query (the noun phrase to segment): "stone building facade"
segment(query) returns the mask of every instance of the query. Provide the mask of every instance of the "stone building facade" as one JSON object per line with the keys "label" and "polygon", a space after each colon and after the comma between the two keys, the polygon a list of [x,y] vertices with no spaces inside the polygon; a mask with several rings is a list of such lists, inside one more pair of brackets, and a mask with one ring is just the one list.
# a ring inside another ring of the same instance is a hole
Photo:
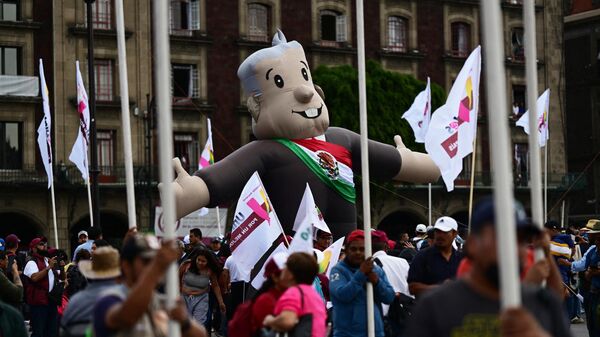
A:
{"label": "stone building facade", "polygon": [[[206,118],[211,117],[216,161],[251,140],[251,122],[245,108],[245,99],[236,75],[237,66],[253,51],[268,45],[276,28],[281,28],[288,38],[301,42],[313,69],[320,65],[356,64],[355,0],[309,0],[295,1],[273,0],[172,0],[170,4],[170,34],[173,86],[173,126],[175,150],[192,172],[207,135]],[[15,16],[0,20],[0,47],[19,45],[19,76],[38,77],[37,59],[43,57],[53,113],[53,138],[59,235],[61,247],[69,247],[77,230],[87,227],[89,216],[85,186],[67,158],[77,133],[78,117],[75,104],[75,61],[79,60],[84,79],[87,84],[87,42],[84,1],[0,0],[0,6],[15,4]],[[378,0],[365,2],[366,57],[376,60],[389,70],[412,75],[423,81],[428,76],[448,91],[469,52],[481,42],[479,0]],[[17,127],[18,149],[11,154],[21,159],[20,164],[0,166],[0,237],[16,228],[25,239],[39,233],[52,237],[51,205],[38,152],[35,132],[42,116],[40,97],[0,93],[0,127]],[[116,37],[113,0],[96,0],[94,7],[97,126],[99,132],[100,196],[101,223],[108,237],[119,237],[127,227],[122,149]],[[144,229],[152,229],[154,206],[159,204],[156,188],[156,120],[153,105],[152,11],[150,0],[124,0],[130,110],[136,185],[137,222]],[[562,27],[556,23],[563,10],[555,1],[538,0],[536,9],[538,41],[539,89],[549,87],[555,95],[551,95],[550,206],[557,199],[568,178],[564,146],[563,117]],[[397,185],[392,189],[377,185],[373,189],[378,201],[373,208],[373,220],[394,235],[427,220],[427,187],[415,185]],[[522,33],[522,7],[517,0],[502,1],[506,58],[508,102],[524,103],[525,80]],[[453,192],[448,194],[440,183],[433,186],[433,216],[454,215],[463,223],[467,223],[469,164]],[[476,154],[476,197],[491,192],[485,100],[483,96]],[[525,134],[514,126],[512,111],[501,112],[512,120],[511,134],[515,145],[515,161],[521,163],[516,172],[527,176],[527,140]],[[516,196],[527,203],[529,193],[525,177],[517,182]],[[0,135],[9,141],[6,131],[0,129]]]}

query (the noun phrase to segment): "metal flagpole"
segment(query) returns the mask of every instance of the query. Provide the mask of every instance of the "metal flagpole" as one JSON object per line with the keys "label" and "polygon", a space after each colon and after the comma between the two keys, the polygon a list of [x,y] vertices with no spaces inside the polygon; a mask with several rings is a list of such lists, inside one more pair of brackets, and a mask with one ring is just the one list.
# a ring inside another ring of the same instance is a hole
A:
{"label": "metal flagpole", "polygon": [[[168,1],[153,1],[154,49],[154,62],[156,78],[155,87],[157,106],[159,134],[159,162],[160,178],[163,188],[161,192],[162,198],[164,228],[164,239],[171,240],[175,238],[175,202],[173,186],[171,184],[173,180],[173,170],[172,166],[173,150],[172,123],[171,98],[170,57],[170,51],[168,31]],[[168,270],[166,279],[167,299],[168,308],[173,308],[179,293],[178,273],[176,263],[172,263]],[[176,321],[170,320],[168,331],[168,335],[174,337],[180,337],[181,333],[179,325]]]}
{"label": "metal flagpole", "polygon": [[531,167],[530,172],[530,186],[532,217],[533,222],[538,226],[543,227],[544,219],[542,201],[541,176],[541,159],[539,145],[539,134],[533,130],[538,130],[537,123],[537,104],[538,86],[536,38],[536,28],[535,7],[534,0],[525,0],[523,5],[524,38],[526,69],[527,101],[528,102],[529,118],[529,157]]}
{"label": "metal flagpole", "polygon": [[119,68],[119,81],[121,100],[121,114],[123,135],[124,157],[124,161],[126,177],[126,190],[129,228],[133,228],[137,227],[136,222],[135,197],[132,154],[131,133],[129,110],[129,98],[128,87],[127,70],[126,49],[124,33],[124,25],[123,0],[116,0],[115,5],[117,36]]}
{"label": "metal flagpole", "polygon": [[[548,217],[547,210],[547,202],[548,182],[548,151],[549,139],[546,140],[545,148],[544,153],[545,151],[544,159],[545,157],[545,161],[544,188],[544,213],[543,211],[544,217],[544,224],[547,220],[547,215]],[[548,125],[545,127],[549,127]]]}
{"label": "metal flagpole", "polygon": [[475,167],[477,148],[476,149],[477,141],[477,134],[475,131],[475,134],[473,142],[473,147],[471,167],[470,189],[469,200],[468,223],[468,232],[470,235],[471,229],[471,218],[473,206],[474,181],[475,175]]}
{"label": "metal flagpole", "polygon": [[513,183],[509,148],[510,143],[508,125],[506,117],[507,108],[505,79],[503,33],[499,0],[480,1],[482,16],[483,36],[486,74],[487,86],[487,112],[490,119],[488,125],[490,139],[491,161],[494,168],[493,172],[494,190],[495,217],[501,291],[501,303],[503,308],[519,306],[521,302],[519,282],[514,210]]}
{"label": "metal flagpole", "polygon": [[[360,126],[361,164],[362,183],[363,213],[363,222],[365,242],[365,257],[372,257],[371,235],[370,231],[371,227],[370,204],[369,174],[368,157],[368,135],[367,112],[366,78],[365,63],[364,26],[363,0],[356,0],[356,7],[357,37],[358,75],[359,104]],[[374,306],[374,302],[373,283],[367,282],[366,292],[367,298],[367,327],[368,337],[375,337]]]}
{"label": "metal flagpole", "polygon": [[561,210],[561,228],[565,228],[565,200],[562,201]]}
{"label": "metal flagpole", "polygon": [[221,226],[219,206],[216,206],[217,218],[217,224],[218,228],[219,236],[224,234],[221,230]]}
{"label": "metal flagpole", "polygon": [[428,225],[431,226],[432,226],[432,185],[430,182],[428,185],[428,221],[429,221]]}
{"label": "metal flagpole", "polygon": [[[59,248],[58,237],[57,224],[56,209],[55,202],[54,181],[52,181],[51,184],[51,193],[52,205],[53,223],[54,227],[55,245],[56,248]],[[53,169],[51,166],[51,170],[53,171]],[[53,178],[53,174],[52,172],[52,176]]]}
{"label": "metal flagpole", "polygon": [[94,226],[93,217],[93,212],[92,203],[90,186],[89,179],[89,172],[88,174],[88,178],[86,181],[87,188],[88,200],[90,215],[90,226],[92,227]]}

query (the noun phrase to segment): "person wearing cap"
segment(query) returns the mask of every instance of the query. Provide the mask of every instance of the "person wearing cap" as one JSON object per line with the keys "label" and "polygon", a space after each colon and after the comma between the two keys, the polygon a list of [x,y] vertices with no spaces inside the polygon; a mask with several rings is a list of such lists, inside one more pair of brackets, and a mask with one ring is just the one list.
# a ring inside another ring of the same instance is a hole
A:
{"label": "person wearing cap", "polygon": [[29,279],[29,285],[26,289],[25,295],[26,303],[30,306],[31,316],[32,337],[39,337],[56,336],[58,329],[57,324],[58,318],[57,303],[50,299],[49,294],[52,291],[59,276],[55,269],[58,260],[54,257],[50,257],[47,247],[47,242],[42,238],[35,238],[30,243],[30,247],[32,254],[32,259],[25,266],[23,274]]}
{"label": "person wearing cap", "polygon": [[[92,246],[95,240],[101,240],[103,239],[103,235],[100,228],[96,226],[97,227],[90,227],[88,231],[89,233],[88,239],[84,242],[79,245],[78,245],[73,254],[73,261],[79,250],[84,249],[88,250],[91,254],[92,252]],[[79,232],[80,235],[83,232]]]}
{"label": "person wearing cap", "polygon": [[20,241],[20,239],[14,234],[9,234],[5,239],[6,246],[6,250],[8,258],[7,276],[11,281],[14,277],[12,274],[13,263],[17,265],[17,270],[21,272],[23,267],[25,263],[24,258],[17,255],[17,251]]}
{"label": "person wearing cap", "polygon": [[94,305],[100,295],[107,289],[117,284],[117,279],[121,274],[119,259],[119,252],[115,249],[111,247],[102,247],[95,250],[92,255],[92,260],[84,260],[78,261],[77,266],[79,270],[87,280],[88,286],[83,290],[72,296],[60,322],[61,329],[71,337],[84,337],[91,326]]}
{"label": "person wearing cap", "polygon": [[423,243],[427,236],[427,227],[423,224],[418,224],[415,229],[415,236],[412,240],[413,244],[417,250],[420,250]]}
{"label": "person wearing cap", "polygon": [[80,230],[77,235],[78,239],[78,244],[82,244],[88,241],[88,232],[84,230]]}
{"label": "person wearing cap", "polygon": [[585,271],[584,276],[585,280],[590,283],[588,291],[581,291],[584,297],[584,301],[583,305],[586,316],[586,323],[588,330],[590,336],[600,336],[600,319],[597,314],[600,309],[600,253],[597,248],[600,244],[600,222],[593,222],[588,224],[587,228],[590,229],[587,233],[591,246],[586,252],[581,260],[571,263],[571,270],[575,272],[580,272]]}
{"label": "person wearing cap", "polygon": [[447,280],[455,278],[458,267],[463,255],[452,246],[457,234],[458,224],[452,217],[444,216],[436,220],[434,227],[434,232],[433,245],[418,252],[412,261],[408,276],[408,281],[410,293],[417,297],[430,290]]}
{"label": "person wearing cap", "polygon": [[365,258],[364,239],[364,232],[360,230],[355,230],[348,235],[345,248],[345,258],[333,267],[330,274],[330,294],[333,307],[333,337],[363,337],[367,335],[367,318],[366,305],[367,301],[366,290],[366,282],[372,282],[374,291],[375,325],[375,337],[384,337],[383,315],[381,309],[381,304],[391,304],[395,297],[395,293],[382,268],[374,263],[373,257]]}
{"label": "person wearing cap", "polygon": [[[444,284],[420,297],[409,321],[406,335],[413,337],[493,336],[510,337],[526,336],[531,337],[566,337],[571,336],[568,323],[563,313],[561,302],[554,292],[544,288],[525,283],[521,283],[521,307],[500,310],[500,281],[494,206],[494,199],[486,197],[474,207],[471,223],[471,234],[465,245],[465,252],[472,262],[471,270],[461,278]],[[524,210],[515,203],[515,209],[518,255],[521,268],[526,263],[530,243],[541,234],[540,230],[527,219]],[[544,252],[548,263],[553,263],[546,243]]]}
{"label": "person wearing cap", "polygon": [[[410,295],[408,287],[407,279],[409,268],[408,262],[403,258],[390,256],[385,252],[388,248],[388,238],[386,232],[379,230],[374,230],[372,234],[373,257],[376,264],[382,268],[395,293],[397,294],[401,293],[406,295]],[[383,305],[383,316],[387,315],[389,307],[388,305]]]}
{"label": "person wearing cap", "polygon": [[10,267],[13,269],[11,274],[13,278],[9,279],[6,274],[6,272],[9,267],[8,255],[6,251],[0,251],[0,300],[20,310],[20,308],[23,298],[23,285],[20,279],[16,264],[14,264]]}
{"label": "person wearing cap", "polygon": [[320,229],[317,229],[315,235],[315,239],[313,244],[314,248],[319,249],[317,250],[323,251],[330,247],[331,246],[333,241],[333,237],[331,233],[324,231]]}
{"label": "person wearing cap", "polygon": [[172,319],[180,324],[182,336],[187,337],[206,337],[206,331],[197,323],[190,319],[183,301],[178,299],[174,308],[167,311],[164,304],[160,300],[155,290],[164,277],[168,269],[177,259],[179,254],[176,245],[171,241],[164,242],[161,246],[155,236],[132,234],[125,239],[121,252],[122,284],[109,288],[97,299],[93,312],[93,330],[95,337],[148,337],[167,334],[167,318]]}

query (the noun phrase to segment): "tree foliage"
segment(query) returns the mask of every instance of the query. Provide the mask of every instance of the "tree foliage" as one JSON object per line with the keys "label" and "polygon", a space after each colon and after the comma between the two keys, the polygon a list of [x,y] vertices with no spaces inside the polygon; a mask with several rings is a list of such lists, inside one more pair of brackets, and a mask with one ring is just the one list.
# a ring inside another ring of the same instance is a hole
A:
{"label": "tree foliage", "polygon": [[[426,83],[418,80],[411,76],[385,70],[379,63],[369,60],[366,66],[367,77],[366,81],[367,95],[368,129],[369,138],[384,143],[393,144],[394,135],[399,134],[407,147],[419,151],[424,151],[423,145],[415,143],[413,133],[407,121],[401,118],[403,113],[409,108],[420,91],[424,90]],[[313,82],[321,87],[325,94],[325,99],[330,115],[330,124],[359,132],[359,116],[358,75],[356,69],[348,65],[334,67],[320,66],[313,73]],[[445,101],[445,92],[440,86],[432,83],[431,87],[433,111]]]}

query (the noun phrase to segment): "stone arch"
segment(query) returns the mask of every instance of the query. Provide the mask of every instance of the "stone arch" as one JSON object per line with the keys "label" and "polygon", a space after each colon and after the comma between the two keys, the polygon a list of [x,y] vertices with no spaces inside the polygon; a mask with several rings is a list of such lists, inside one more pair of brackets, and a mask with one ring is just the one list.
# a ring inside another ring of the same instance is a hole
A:
{"label": "stone arch", "polygon": [[40,236],[44,236],[48,238],[51,233],[48,232],[48,227],[43,225],[41,221],[34,216],[30,214],[16,210],[7,210],[5,211],[0,211],[0,237],[4,238],[10,234],[15,234],[21,239],[21,246],[26,247],[33,238]]}
{"label": "stone arch", "polygon": [[[108,241],[113,246],[118,248],[122,245],[122,240],[128,229],[128,221],[127,216],[119,212],[113,211],[100,211],[100,218],[102,231],[104,240]],[[81,217],[70,226],[68,239],[73,249],[78,246],[77,239],[77,233],[82,230],[88,230],[90,227],[90,223],[89,212]]]}
{"label": "stone arch", "polygon": [[412,237],[414,234],[416,226],[421,223],[426,223],[426,219],[416,212],[409,209],[398,209],[398,210],[391,212],[382,218],[382,219],[379,223],[377,228],[386,232],[389,239],[396,240],[400,239],[400,234],[406,232]]}

